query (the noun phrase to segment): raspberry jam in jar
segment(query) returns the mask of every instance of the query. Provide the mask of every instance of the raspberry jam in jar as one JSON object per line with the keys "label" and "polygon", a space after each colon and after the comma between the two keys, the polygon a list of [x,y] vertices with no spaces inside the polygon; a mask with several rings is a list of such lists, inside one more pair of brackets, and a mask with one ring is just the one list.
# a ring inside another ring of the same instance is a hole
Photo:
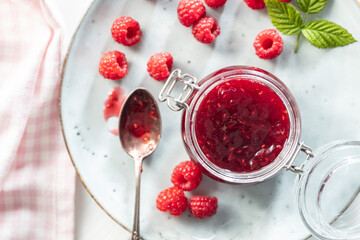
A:
{"label": "raspberry jam in jar", "polygon": [[280,98],[273,90],[259,82],[243,77],[237,77],[219,84],[208,93],[200,104],[197,113],[195,121],[195,132],[196,138],[201,150],[210,161],[219,167],[235,172],[252,172],[270,164],[274,161],[281,151],[289,135],[290,126],[289,117],[285,106]]}
{"label": "raspberry jam in jar", "polygon": [[[160,100],[167,100],[170,108],[174,110],[180,110],[184,109],[182,125],[183,139],[188,153],[192,159],[200,164],[204,173],[215,179],[229,183],[250,184],[261,182],[273,176],[291,160],[295,157],[299,149],[300,127],[300,114],[295,101],[289,90],[279,79],[267,72],[258,68],[239,66],[235,66],[222,69],[211,74],[196,84],[194,78],[188,74],[180,75],[179,70],[175,70],[169,78],[160,95]],[[171,93],[177,82],[183,82],[186,86],[187,95],[177,98],[171,97]],[[169,90],[164,98],[165,90]]]}

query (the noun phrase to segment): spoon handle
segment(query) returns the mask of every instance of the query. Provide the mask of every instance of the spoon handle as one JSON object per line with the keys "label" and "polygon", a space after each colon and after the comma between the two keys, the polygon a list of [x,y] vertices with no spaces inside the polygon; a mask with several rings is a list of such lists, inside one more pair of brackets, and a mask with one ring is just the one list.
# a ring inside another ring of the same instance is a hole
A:
{"label": "spoon handle", "polygon": [[142,164],[142,158],[135,158],[135,166],[136,186],[135,201],[134,216],[133,225],[132,236],[132,240],[140,240],[140,226],[139,222],[140,208],[140,184],[141,180]]}

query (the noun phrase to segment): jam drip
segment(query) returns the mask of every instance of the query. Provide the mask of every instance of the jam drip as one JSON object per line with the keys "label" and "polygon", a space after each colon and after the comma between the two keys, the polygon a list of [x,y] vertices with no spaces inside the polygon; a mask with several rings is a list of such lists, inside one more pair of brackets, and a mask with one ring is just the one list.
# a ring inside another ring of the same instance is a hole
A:
{"label": "jam drip", "polygon": [[[126,98],[124,94],[124,90],[121,88],[116,86],[113,89],[109,94],[107,99],[105,100],[104,104],[103,115],[106,122],[110,119],[108,118],[114,117],[118,118],[121,110],[122,105]],[[109,131],[115,135],[118,135],[118,129],[116,128],[114,129],[110,129]]]}
{"label": "jam drip", "polygon": [[285,142],[289,135],[290,123],[287,110],[279,96],[272,90],[268,87],[258,82],[246,79],[233,79],[226,82],[221,83],[214,88],[205,96],[198,109],[195,122],[195,131],[197,140],[202,151],[209,160],[218,166],[236,172],[250,172],[255,171],[273,162],[282,150]]}

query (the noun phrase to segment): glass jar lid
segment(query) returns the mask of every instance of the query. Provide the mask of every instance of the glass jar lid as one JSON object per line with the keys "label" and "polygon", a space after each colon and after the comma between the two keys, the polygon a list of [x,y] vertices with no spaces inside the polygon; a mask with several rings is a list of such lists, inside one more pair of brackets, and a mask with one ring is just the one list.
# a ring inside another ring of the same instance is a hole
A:
{"label": "glass jar lid", "polygon": [[303,171],[295,181],[295,194],[297,203],[301,218],[304,223],[314,236],[321,239],[334,240],[341,240],[360,239],[360,141],[337,141],[326,145],[316,150],[313,158],[305,162],[303,167]]}

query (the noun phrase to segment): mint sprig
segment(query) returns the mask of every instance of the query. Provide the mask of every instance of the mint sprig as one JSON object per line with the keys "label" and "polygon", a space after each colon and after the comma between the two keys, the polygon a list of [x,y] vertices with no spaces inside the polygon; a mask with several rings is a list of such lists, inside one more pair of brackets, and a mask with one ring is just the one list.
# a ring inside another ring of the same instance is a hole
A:
{"label": "mint sprig", "polygon": [[299,40],[302,35],[313,45],[319,48],[332,48],[347,45],[356,41],[348,31],[342,27],[332,22],[325,20],[314,20],[306,23],[307,14],[312,14],[320,12],[324,7],[328,0],[297,0],[299,9],[305,13],[304,19],[300,13],[292,4],[275,0],[264,0],[273,25],[281,32],[286,35],[298,35],[294,51],[296,53],[298,49]]}

